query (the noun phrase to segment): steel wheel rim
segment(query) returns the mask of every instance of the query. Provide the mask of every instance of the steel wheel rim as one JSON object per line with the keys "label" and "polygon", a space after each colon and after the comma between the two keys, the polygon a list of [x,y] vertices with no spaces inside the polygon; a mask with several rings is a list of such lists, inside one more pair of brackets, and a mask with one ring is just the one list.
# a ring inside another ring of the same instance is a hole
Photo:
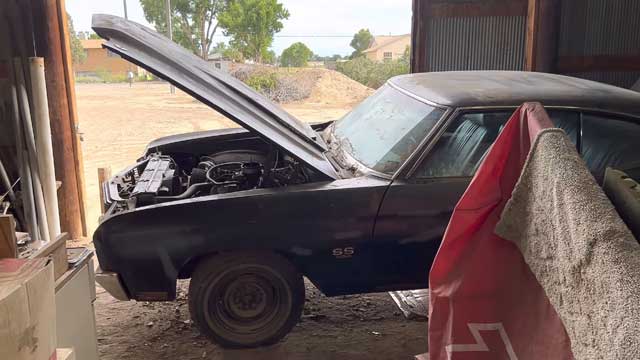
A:
{"label": "steel wheel rim", "polygon": [[269,335],[283,326],[292,308],[292,293],[286,281],[278,274],[268,267],[257,265],[239,265],[230,268],[218,275],[210,282],[205,291],[204,314],[209,327],[215,331],[222,329],[230,337],[237,341],[255,340],[259,334],[272,329]]}

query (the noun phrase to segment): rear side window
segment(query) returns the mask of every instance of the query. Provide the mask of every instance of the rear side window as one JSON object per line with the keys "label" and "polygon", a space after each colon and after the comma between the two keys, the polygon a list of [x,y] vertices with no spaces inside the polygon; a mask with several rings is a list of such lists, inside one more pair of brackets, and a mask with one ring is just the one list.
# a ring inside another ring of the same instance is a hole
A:
{"label": "rear side window", "polygon": [[574,111],[556,110],[547,110],[549,116],[553,124],[557,127],[564,130],[567,135],[573,144],[576,145],[578,136],[579,130],[580,113]]}
{"label": "rear side window", "polygon": [[[423,162],[418,168],[414,176],[418,178],[463,177],[472,177],[476,171],[491,146],[513,113],[513,111],[497,111],[499,112],[475,113],[469,113],[463,114],[450,124]],[[555,126],[564,130],[573,143],[577,143],[580,116],[578,112],[559,110],[549,110],[548,113]]]}
{"label": "rear side window", "polygon": [[606,167],[611,167],[625,172],[637,181],[640,181],[640,123],[599,115],[583,114],[582,139],[582,157],[600,184],[603,180]]}

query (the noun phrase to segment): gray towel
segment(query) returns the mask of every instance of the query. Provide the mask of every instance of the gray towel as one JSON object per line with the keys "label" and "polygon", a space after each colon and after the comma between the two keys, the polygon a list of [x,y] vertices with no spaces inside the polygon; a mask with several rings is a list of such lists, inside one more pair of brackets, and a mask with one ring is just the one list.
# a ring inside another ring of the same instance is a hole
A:
{"label": "gray towel", "polygon": [[498,235],[516,244],[562,320],[571,341],[572,351],[576,359],[640,359],[640,246],[594,179],[566,135],[560,129],[549,129],[540,133],[532,147],[520,178],[496,228]]}

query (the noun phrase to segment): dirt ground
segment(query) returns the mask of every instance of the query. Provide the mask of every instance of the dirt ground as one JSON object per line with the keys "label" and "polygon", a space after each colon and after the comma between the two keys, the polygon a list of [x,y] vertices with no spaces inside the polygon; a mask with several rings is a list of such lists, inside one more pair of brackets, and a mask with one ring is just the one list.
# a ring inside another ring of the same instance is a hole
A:
{"label": "dirt ground", "polygon": [[[95,305],[99,348],[101,360],[138,359],[171,360],[180,359],[411,359],[413,355],[427,352],[427,323],[405,320],[387,293],[328,298],[308,283],[303,319],[282,343],[266,348],[251,350],[224,350],[207,341],[190,322],[186,297],[188,281],[179,283],[179,297],[176,302],[164,303],[118,302],[98,286]],[[110,167],[115,172],[132,163],[143,151],[146,144],[155,138],[172,134],[238,126],[182,92],[169,95],[168,85],[163,83],[137,83],[131,88],[126,84],[79,84],[76,89],[83,145],[89,233],[96,229],[99,212],[97,167]],[[339,118],[373,91],[335,72],[325,70],[310,97],[302,102],[282,105],[285,109],[304,121],[321,121]]]}
{"label": "dirt ground", "polygon": [[347,360],[394,359],[412,359],[414,355],[427,352],[427,323],[407,320],[400,313],[387,293],[327,298],[310,284],[306,284],[307,297],[302,320],[281,343],[265,348],[246,350],[225,350],[209,342],[190,321],[186,296],[188,285],[186,281],[179,284],[178,301],[168,303],[118,302],[99,288],[95,305],[98,330],[98,346],[101,360],[140,359],[169,360],[179,359],[190,360],[200,359],[241,360],[255,359],[268,360],[295,359],[316,360],[343,359]]}

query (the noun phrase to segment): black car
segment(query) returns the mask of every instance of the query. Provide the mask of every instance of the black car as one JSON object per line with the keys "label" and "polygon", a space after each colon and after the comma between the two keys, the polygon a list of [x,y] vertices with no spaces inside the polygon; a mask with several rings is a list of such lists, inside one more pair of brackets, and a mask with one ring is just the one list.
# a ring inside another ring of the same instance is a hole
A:
{"label": "black car", "polygon": [[460,72],[413,74],[394,78],[340,120],[311,126],[299,121],[240,82],[149,29],[116,17],[100,15],[93,17],[93,29],[106,40],[105,47],[165,79],[244,127],[172,136],[152,141],[139,161],[102,185],[107,209],[93,238],[101,267],[96,279],[118,299],[165,301],[176,299],[176,279],[190,278],[189,301],[192,318],[205,335],[225,346],[257,346],[277,342],[296,324],[304,303],[303,275],[328,296],[426,287],[430,268],[453,209],[493,141],[517,106],[528,101],[541,101],[557,126],[564,129],[599,180],[607,166],[613,166],[640,180],[640,94],[604,84],[557,75],[520,72]]}

